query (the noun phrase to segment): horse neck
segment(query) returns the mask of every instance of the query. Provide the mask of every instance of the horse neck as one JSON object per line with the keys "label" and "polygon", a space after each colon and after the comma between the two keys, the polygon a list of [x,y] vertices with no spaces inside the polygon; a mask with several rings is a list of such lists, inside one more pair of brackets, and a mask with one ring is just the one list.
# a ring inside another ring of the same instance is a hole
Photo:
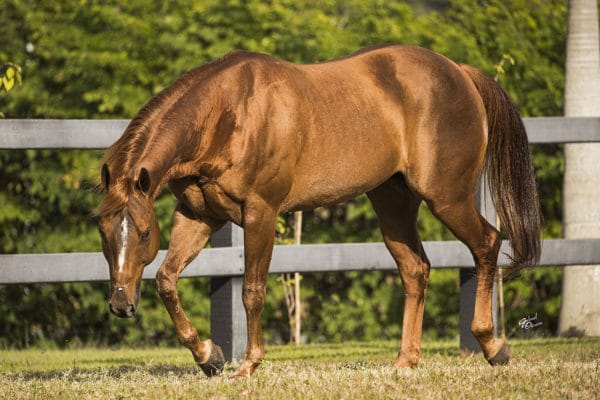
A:
{"label": "horse neck", "polygon": [[202,120],[206,121],[198,125],[198,116],[188,117],[165,117],[165,121],[154,125],[159,127],[149,137],[145,148],[137,164],[139,172],[143,167],[149,172],[153,185],[151,192],[155,198],[168,181],[186,176],[197,174],[200,161],[202,157],[202,143],[208,138],[202,138],[213,131],[210,127],[213,123],[211,115]]}
{"label": "horse neck", "polygon": [[160,134],[150,139],[147,147],[144,151],[137,164],[135,180],[137,180],[142,169],[146,169],[149,173],[151,185],[150,193],[155,197],[158,195],[171,174],[171,170],[175,168],[184,161],[185,153],[189,146],[184,139],[185,135],[176,130],[166,130],[162,129]]}
{"label": "horse neck", "polygon": [[215,132],[221,123],[228,103],[217,88],[207,80],[204,84],[196,85],[192,81],[188,82],[188,87],[180,90],[173,90],[171,94],[157,101],[155,109],[164,109],[164,112],[159,111],[149,116],[148,120],[144,121],[143,126],[151,127],[147,133],[145,143],[137,162],[137,175],[142,168],[146,168],[150,174],[153,185],[153,195],[158,195],[163,187],[168,181],[182,177],[197,174],[199,164],[206,164],[209,160],[204,160],[203,147],[209,146]]}

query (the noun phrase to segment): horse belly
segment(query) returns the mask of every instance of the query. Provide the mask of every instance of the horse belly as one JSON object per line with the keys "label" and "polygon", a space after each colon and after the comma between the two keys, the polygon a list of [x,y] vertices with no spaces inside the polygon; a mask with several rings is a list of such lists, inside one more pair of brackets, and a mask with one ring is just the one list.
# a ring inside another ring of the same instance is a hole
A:
{"label": "horse belly", "polygon": [[306,97],[287,96],[294,99],[294,109],[297,116],[291,130],[288,125],[280,132],[301,132],[298,142],[299,153],[294,167],[291,188],[282,205],[282,210],[309,209],[320,206],[334,204],[353,198],[378,186],[403,168],[405,158],[402,152],[405,128],[403,105],[383,95],[373,84],[371,74],[365,71],[365,66],[361,64],[350,64],[346,66],[336,65],[323,68],[306,80],[312,82],[311,91],[304,92]]}
{"label": "horse belly", "polygon": [[282,208],[286,211],[311,209],[321,206],[336,204],[351,199],[380,185],[397,172],[399,158],[394,146],[378,148],[362,146],[351,147],[345,145],[346,151],[340,154],[340,148],[310,152],[310,159],[306,159],[297,166],[294,176],[294,182]]}

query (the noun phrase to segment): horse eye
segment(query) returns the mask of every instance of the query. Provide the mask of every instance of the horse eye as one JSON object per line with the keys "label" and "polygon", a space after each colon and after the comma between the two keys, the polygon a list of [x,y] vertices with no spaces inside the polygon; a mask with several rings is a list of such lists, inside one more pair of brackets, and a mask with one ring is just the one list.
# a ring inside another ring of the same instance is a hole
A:
{"label": "horse eye", "polygon": [[146,229],[141,235],[141,241],[143,242],[147,242],[149,238],[151,233],[150,229]]}

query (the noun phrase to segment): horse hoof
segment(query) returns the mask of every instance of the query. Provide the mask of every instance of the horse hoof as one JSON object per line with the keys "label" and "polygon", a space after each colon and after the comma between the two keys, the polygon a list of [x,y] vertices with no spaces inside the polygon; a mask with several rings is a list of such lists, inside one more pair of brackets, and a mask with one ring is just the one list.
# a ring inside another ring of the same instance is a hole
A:
{"label": "horse hoof", "polygon": [[221,347],[211,342],[211,352],[208,360],[204,363],[199,365],[203,372],[209,377],[217,376],[223,371],[225,364],[225,358]]}
{"label": "horse hoof", "polygon": [[260,362],[255,362],[247,360],[243,360],[241,364],[237,369],[235,372],[233,377],[237,380],[240,379],[248,378],[253,375],[253,374],[257,368],[260,364]]}
{"label": "horse hoof", "polygon": [[507,365],[509,362],[511,354],[510,353],[510,348],[504,343],[501,347],[499,351],[492,357],[488,359],[489,364],[492,366],[503,365]]}
{"label": "horse hoof", "polygon": [[394,367],[397,369],[407,369],[416,367],[419,361],[419,358],[417,357],[410,358],[406,357],[399,357],[395,362]]}
{"label": "horse hoof", "polygon": [[251,375],[234,373],[234,374],[229,377],[229,379],[231,382],[235,382],[244,380],[249,378],[250,376]]}

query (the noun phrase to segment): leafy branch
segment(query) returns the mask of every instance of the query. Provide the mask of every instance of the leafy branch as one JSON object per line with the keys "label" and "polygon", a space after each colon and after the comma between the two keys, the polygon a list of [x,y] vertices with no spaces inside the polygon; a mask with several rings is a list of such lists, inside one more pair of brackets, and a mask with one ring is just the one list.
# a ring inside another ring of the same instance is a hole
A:
{"label": "leafy branch", "polygon": [[[19,65],[9,62],[1,66],[0,71],[0,92],[4,91],[8,92],[14,88],[15,84],[21,85],[22,81],[21,68]],[[0,118],[4,118],[4,114],[0,111]]]}
{"label": "leafy branch", "polygon": [[502,58],[498,63],[494,65],[494,69],[496,72],[494,79],[494,80],[498,81],[499,77],[505,73],[505,70],[504,66],[506,62],[507,62],[514,66],[515,65],[515,61],[513,57],[509,54],[503,54]]}

